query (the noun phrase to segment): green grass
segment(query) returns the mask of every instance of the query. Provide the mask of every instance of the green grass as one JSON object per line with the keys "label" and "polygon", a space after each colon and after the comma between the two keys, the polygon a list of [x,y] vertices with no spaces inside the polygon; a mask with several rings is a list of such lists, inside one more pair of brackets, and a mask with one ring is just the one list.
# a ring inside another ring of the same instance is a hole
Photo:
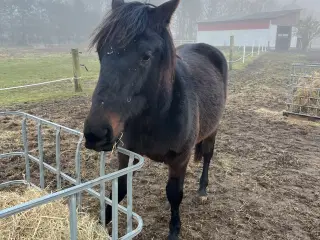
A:
{"label": "green grass", "polygon": [[[17,86],[44,82],[64,78],[68,78],[73,76],[72,58],[70,52],[58,53],[50,53],[33,51],[25,51],[22,49],[11,50],[6,52],[0,49],[0,89]],[[81,68],[82,77],[81,81],[84,92],[80,93],[74,93],[73,81],[67,81],[45,85],[36,86],[20,89],[0,91],[0,106],[7,106],[24,103],[33,102],[38,102],[48,100],[56,100],[78,95],[86,95],[91,94],[94,88],[99,71],[99,62],[96,54],[80,54],[80,63],[86,65],[89,70],[89,73],[83,68]],[[247,58],[244,65],[242,61],[233,64],[235,70],[244,68],[258,56]],[[242,51],[235,51],[233,60],[241,57]],[[228,60],[228,51],[223,52]]]}
{"label": "green grass", "polygon": [[[52,53],[43,55],[29,54],[19,57],[11,57],[0,59],[0,88],[10,87],[47,81],[56,79],[72,77],[73,76],[72,59],[71,54],[53,54]],[[90,72],[86,72],[84,68],[82,68],[82,77],[85,79],[95,79],[99,70],[99,65],[97,57],[94,55],[80,55],[80,63],[86,65]]]}
{"label": "green grass", "polygon": [[[40,54],[28,53],[23,55],[2,57],[0,60],[0,88],[4,88],[37,83],[59,79],[72,77],[73,75],[72,58],[70,53],[52,53]],[[62,82],[51,84],[12,90],[0,91],[0,105],[4,106],[28,102],[42,101],[50,99],[59,99],[77,95],[74,91],[74,87],[71,81]],[[88,73],[84,68],[81,68],[82,77],[81,81],[83,85],[84,92],[79,94],[87,94],[91,92],[94,86],[94,82],[97,78],[99,70],[99,63],[96,55],[80,54],[80,63],[86,65],[89,71]]]}

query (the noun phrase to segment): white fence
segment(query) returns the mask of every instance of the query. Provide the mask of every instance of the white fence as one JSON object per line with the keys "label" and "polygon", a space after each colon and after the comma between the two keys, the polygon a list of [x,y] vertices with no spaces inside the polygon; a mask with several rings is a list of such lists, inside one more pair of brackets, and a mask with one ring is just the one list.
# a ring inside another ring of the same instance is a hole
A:
{"label": "white fence", "polygon": [[[217,46],[218,48],[222,50],[228,60],[229,65],[231,65],[234,63],[242,62],[243,64],[250,58],[255,57],[253,56],[258,56],[262,53],[266,52],[268,49],[267,44],[268,43],[264,44],[259,43],[256,47],[253,43],[250,47],[250,45],[238,46],[231,47],[232,44],[230,39],[230,45],[228,46],[222,46],[224,47]],[[174,43],[176,47],[180,46],[184,44],[196,43],[196,41],[194,40],[174,39]],[[235,56],[238,58],[234,59],[234,57]],[[257,41],[255,42],[260,42],[261,41]],[[255,41],[252,42],[254,43]]]}

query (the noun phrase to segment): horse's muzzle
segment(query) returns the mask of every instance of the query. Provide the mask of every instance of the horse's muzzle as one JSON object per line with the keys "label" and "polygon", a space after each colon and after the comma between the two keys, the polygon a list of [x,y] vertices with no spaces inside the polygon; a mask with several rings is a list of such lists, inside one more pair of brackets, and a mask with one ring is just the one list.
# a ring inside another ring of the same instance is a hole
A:
{"label": "horse's muzzle", "polygon": [[102,128],[93,127],[88,124],[88,122],[86,122],[84,130],[85,143],[85,147],[88,149],[98,151],[96,152],[107,151],[111,151],[113,148],[114,143],[115,145],[115,141],[113,141],[113,135],[109,125],[105,126]]}
{"label": "horse's muzzle", "polygon": [[112,150],[115,143],[113,142],[91,142],[87,140],[85,142],[85,147],[88,149],[93,150],[99,152],[103,152],[101,151],[108,152]]}

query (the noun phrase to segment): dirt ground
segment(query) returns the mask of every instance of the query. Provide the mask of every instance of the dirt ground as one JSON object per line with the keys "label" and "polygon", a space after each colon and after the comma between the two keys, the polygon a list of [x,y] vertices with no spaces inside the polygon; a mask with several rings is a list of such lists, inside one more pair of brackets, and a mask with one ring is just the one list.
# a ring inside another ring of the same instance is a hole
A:
{"label": "dirt ground", "polygon": [[[231,72],[230,79],[228,102],[218,136],[214,161],[210,171],[209,202],[200,205],[196,197],[201,166],[191,162],[186,179],[184,200],[181,206],[182,228],[182,240],[199,239],[217,239],[221,240],[246,239],[280,239],[295,240],[300,239],[313,240],[320,239],[320,124],[298,120],[286,119],[282,116],[288,78],[291,63],[299,60],[296,55],[268,53],[249,65],[246,70]],[[166,239],[170,212],[164,209],[167,172],[166,166],[147,160],[144,166],[134,179],[134,211],[141,215],[144,221],[143,231],[136,239],[146,240],[157,239]],[[19,106],[15,108],[76,129],[82,130],[83,121],[89,109],[90,99],[77,97],[69,100]],[[0,126],[5,128],[4,134],[0,134],[1,152],[20,147],[17,138],[19,125],[8,119]],[[22,160],[15,158],[0,162],[0,182],[19,177],[23,169]],[[83,159],[83,175],[88,179],[98,175],[98,162],[96,154],[85,152]],[[63,167],[72,175],[73,156],[69,148],[74,148],[74,141],[64,137],[62,156]],[[53,145],[54,136],[50,136],[48,131],[47,144],[49,151],[45,161],[54,162]],[[31,144],[35,145],[36,132],[30,138]],[[110,165],[114,168],[117,161],[113,160]],[[91,210],[96,209],[96,205],[90,205]],[[33,175],[36,182],[37,175]]]}

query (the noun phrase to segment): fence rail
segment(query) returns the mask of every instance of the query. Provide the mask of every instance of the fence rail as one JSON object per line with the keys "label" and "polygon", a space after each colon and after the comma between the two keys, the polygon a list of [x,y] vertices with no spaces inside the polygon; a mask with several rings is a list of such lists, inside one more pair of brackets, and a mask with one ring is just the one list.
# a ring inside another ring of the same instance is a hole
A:
{"label": "fence rail", "polygon": [[[239,62],[245,63],[248,58],[260,55],[262,52],[266,52],[268,48],[264,45],[260,44],[256,46],[254,44],[251,46],[239,46],[235,47],[230,37],[230,46],[223,49],[221,49],[228,59],[229,67],[231,71],[234,63],[241,63]],[[7,91],[26,88],[39,86],[44,85],[67,81],[73,81],[75,89],[75,92],[82,92],[82,87],[80,83],[81,76],[80,67],[82,66],[79,62],[79,54],[82,54],[76,49],[71,49],[72,57],[72,63],[74,76],[69,78],[65,78],[49,81],[31,84],[2,88],[0,88],[0,92],[3,91]],[[175,46],[179,46],[183,44],[197,43],[195,40],[191,40],[175,39],[174,42]],[[234,49],[237,49],[237,55],[241,55],[234,60]],[[248,48],[251,50],[247,53]]]}
{"label": "fence rail", "polygon": [[60,82],[67,81],[71,81],[75,79],[73,78],[63,78],[61,79],[54,80],[38,83],[30,84],[18,86],[4,88],[0,88],[0,91],[12,90],[25,88],[38,86],[50,84]]}
{"label": "fence rail", "polygon": [[[256,47],[253,43],[251,47],[246,45],[242,46],[235,46],[234,43],[235,41],[234,36],[230,36],[230,43],[228,47],[221,47],[220,50],[224,53],[228,60],[227,61],[229,65],[229,69],[232,70],[233,68],[233,64],[242,62],[244,64],[249,57],[259,56],[260,54],[266,52],[268,49],[267,44],[263,44],[259,43]],[[175,39],[174,42],[176,46],[180,46],[180,45],[192,43],[196,43],[196,41],[195,40],[191,40]],[[235,59],[234,58],[234,51],[236,48],[237,54],[235,55],[241,55]],[[247,48],[251,49],[249,53],[247,53]]]}
{"label": "fence rail", "polygon": [[[31,161],[39,164],[40,178],[40,189],[45,189],[45,176],[44,171],[45,169],[56,175],[58,191],[31,201],[8,208],[0,211],[0,218],[4,218],[45,204],[65,197],[69,199],[70,236],[72,240],[77,240],[77,228],[76,207],[81,208],[81,201],[82,193],[86,192],[95,198],[99,199],[100,203],[100,218],[103,225],[105,225],[105,208],[106,204],[112,205],[112,240],[118,239],[118,214],[119,210],[127,215],[127,233],[119,239],[131,239],[136,236],[141,232],[143,224],[142,218],[132,211],[133,200],[132,197],[132,180],[133,172],[141,168],[144,163],[144,158],[135,153],[119,147],[118,151],[129,157],[129,163],[127,168],[111,173],[105,175],[106,157],[104,152],[100,152],[100,177],[84,183],[81,182],[81,164],[80,147],[84,135],[80,132],[26,113],[20,112],[0,112],[0,116],[17,116],[22,118],[22,129],[23,151],[0,154],[0,159],[16,156],[24,157],[25,161],[25,168],[26,180],[19,180],[11,181],[0,184],[0,188],[8,187],[14,184],[29,184],[35,187],[39,187],[32,183],[31,177],[30,166]],[[61,171],[60,152],[60,134],[63,131],[78,137],[77,147],[75,157],[75,174],[75,179]],[[44,162],[42,132],[41,130],[43,125],[47,125],[56,129],[56,168]],[[39,157],[31,155],[28,149],[27,124],[27,120],[32,120],[37,122]],[[127,207],[120,206],[117,201],[118,189],[118,178],[127,174]],[[105,196],[105,182],[112,181],[112,187],[113,195],[111,200]],[[75,186],[60,191],[62,179]],[[100,185],[100,192],[94,191],[92,187]],[[133,219],[138,223],[137,227],[133,230]],[[134,165],[134,160],[138,161]]]}

